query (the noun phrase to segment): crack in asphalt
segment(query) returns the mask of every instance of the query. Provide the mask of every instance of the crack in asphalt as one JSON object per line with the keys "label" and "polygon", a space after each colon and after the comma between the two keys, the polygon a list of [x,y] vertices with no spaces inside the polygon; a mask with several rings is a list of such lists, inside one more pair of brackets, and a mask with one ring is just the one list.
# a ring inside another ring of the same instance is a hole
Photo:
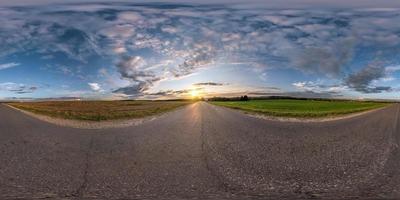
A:
{"label": "crack in asphalt", "polygon": [[204,127],[204,119],[202,115],[200,117],[201,130],[200,128],[201,147],[202,156],[203,160],[204,161],[206,166],[206,170],[210,173],[210,175],[216,179],[218,185],[218,189],[231,194],[234,194],[233,190],[235,189],[233,188],[231,188],[228,183],[224,182],[222,177],[219,176],[210,166],[209,161],[209,157],[207,151],[207,146],[208,146],[205,141]]}
{"label": "crack in asphalt", "polygon": [[375,181],[376,185],[368,186],[363,190],[366,191],[364,195],[368,195],[370,193],[374,193],[377,189],[378,187],[378,190],[392,184],[391,181],[393,181],[398,173],[398,167],[391,167],[394,165],[398,166],[398,164],[397,163],[393,163],[393,157],[398,157],[396,156],[400,153],[399,151],[400,133],[398,132],[400,111],[400,104],[397,104],[397,110],[394,119],[393,129],[390,140],[391,140],[391,144],[390,145],[392,146],[388,158],[385,162],[385,163],[382,167],[383,171],[387,171],[382,175],[384,176],[380,175]]}
{"label": "crack in asphalt", "polygon": [[74,197],[82,198],[84,191],[87,187],[88,181],[88,176],[90,165],[90,156],[93,146],[93,136],[91,136],[90,139],[89,147],[85,155],[85,163],[84,167],[83,174],[82,180],[83,179],[82,183],[76,190],[72,195]]}
{"label": "crack in asphalt", "polygon": [[399,122],[400,108],[400,104],[398,104],[397,108],[398,108],[397,110],[395,123],[393,133],[397,135],[395,135],[395,138],[397,139],[397,143],[398,142],[400,138],[399,139],[399,134],[396,134],[398,131]]}

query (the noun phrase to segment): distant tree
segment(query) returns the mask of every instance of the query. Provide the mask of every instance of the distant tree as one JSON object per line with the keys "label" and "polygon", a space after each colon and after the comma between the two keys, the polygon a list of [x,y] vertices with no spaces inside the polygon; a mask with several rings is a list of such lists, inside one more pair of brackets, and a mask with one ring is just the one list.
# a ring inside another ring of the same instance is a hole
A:
{"label": "distant tree", "polygon": [[248,96],[246,95],[242,96],[241,95],[239,100],[242,101],[248,101]]}

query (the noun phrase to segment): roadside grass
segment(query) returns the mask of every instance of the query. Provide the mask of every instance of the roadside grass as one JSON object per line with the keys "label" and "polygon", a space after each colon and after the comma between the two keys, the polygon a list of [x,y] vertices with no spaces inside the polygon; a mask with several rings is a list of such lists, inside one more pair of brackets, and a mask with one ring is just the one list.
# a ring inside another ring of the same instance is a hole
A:
{"label": "roadside grass", "polygon": [[135,118],[140,118],[167,112],[179,107],[193,103],[190,101],[148,101],[137,100],[133,101],[58,101],[36,102],[8,103],[13,107],[41,115],[44,115],[57,118],[78,120],[97,121],[111,120]]}
{"label": "roadside grass", "polygon": [[320,100],[308,100],[276,99],[271,100],[261,100],[239,101],[215,101],[209,102],[215,105],[238,109],[256,113],[279,117],[309,118],[329,117],[336,116],[365,111],[378,108],[384,107],[391,104],[387,103],[377,102],[355,101],[338,101],[334,100],[330,101]]}

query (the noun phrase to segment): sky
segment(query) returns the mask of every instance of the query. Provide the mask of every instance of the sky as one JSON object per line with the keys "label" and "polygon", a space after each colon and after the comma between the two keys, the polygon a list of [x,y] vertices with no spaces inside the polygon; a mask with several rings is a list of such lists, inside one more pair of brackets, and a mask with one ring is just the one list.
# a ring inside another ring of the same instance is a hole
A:
{"label": "sky", "polygon": [[198,2],[191,0],[160,1],[156,2],[142,1],[110,1],[104,2],[92,0],[80,1],[36,0],[0,1],[0,99],[62,98],[107,99],[160,99],[248,95],[252,96],[281,95],[308,97],[364,99],[399,99],[400,93],[400,2],[388,0],[380,1],[329,1],[301,0],[279,1],[271,0],[233,1],[219,0]]}

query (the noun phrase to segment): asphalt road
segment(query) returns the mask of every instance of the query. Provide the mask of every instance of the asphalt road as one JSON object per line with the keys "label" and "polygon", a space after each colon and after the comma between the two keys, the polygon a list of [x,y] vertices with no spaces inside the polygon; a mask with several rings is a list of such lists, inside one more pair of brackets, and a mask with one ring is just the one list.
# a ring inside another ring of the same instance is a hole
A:
{"label": "asphalt road", "polygon": [[396,105],[352,118],[334,121],[313,123],[285,122],[270,121],[251,117],[236,111],[211,105],[202,102],[193,104],[137,126],[117,129],[88,130],[60,127],[35,119],[5,106],[0,105],[0,199],[47,198],[84,199],[226,199],[327,198],[372,198],[377,199],[400,198],[400,152],[398,146],[400,142],[399,119],[400,106]]}

